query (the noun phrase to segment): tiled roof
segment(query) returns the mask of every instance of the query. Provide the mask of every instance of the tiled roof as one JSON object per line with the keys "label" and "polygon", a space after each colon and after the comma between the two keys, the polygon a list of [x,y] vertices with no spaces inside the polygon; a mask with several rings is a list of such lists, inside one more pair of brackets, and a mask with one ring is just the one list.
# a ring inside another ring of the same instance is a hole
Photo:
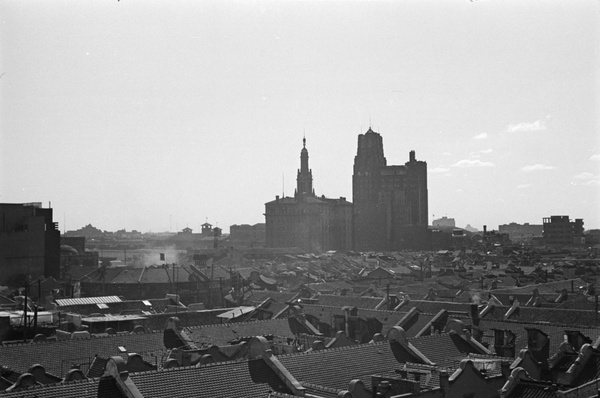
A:
{"label": "tiled roof", "polygon": [[300,383],[305,389],[306,394],[312,394],[319,397],[328,398],[338,398],[340,390],[332,388],[329,388],[306,382]]}
{"label": "tiled roof", "polygon": [[312,291],[319,292],[334,292],[344,290],[349,291],[353,291],[355,285],[354,285],[343,280],[336,281],[317,283],[311,283],[309,287]]}
{"label": "tiled roof", "polygon": [[322,305],[326,305],[336,307],[350,306],[359,308],[360,309],[373,309],[382,301],[383,297],[371,297],[349,296],[325,295],[317,295],[318,304]]}
{"label": "tiled roof", "polygon": [[559,370],[564,372],[568,371],[568,370],[578,357],[578,353],[563,353],[562,357],[555,363],[551,366],[553,371]]}
{"label": "tiled roof", "polygon": [[72,280],[77,281],[86,275],[96,271],[99,267],[93,266],[72,266],[65,270],[65,275],[62,277],[66,280]]}
{"label": "tiled roof", "polygon": [[556,393],[556,389],[544,383],[525,382],[521,381],[511,392],[508,396],[510,398],[555,398],[559,396]]}
{"label": "tiled roof", "polygon": [[270,320],[238,323],[231,323],[216,325],[211,325],[189,328],[188,333],[193,341],[198,344],[219,345],[226,345],[229,341],[244,337],[268,335],[270,334],[281,337],[288,337],[292,338],[295,336],[291,330],[287,319],[274,319]]}
{"label": "tiled roof", "polygon": [[[600,325],[600,318],[597,319],[590,315],[589,311],[569,309],[549,308],[525,307],[523,302],[519,309],[519,314],[518,318],[514,316],[510,319],[518,319],[530,321],[530,322],[543,321],[566,325],[587,326]],[[411,300],[408,307],[417,307],[421,312],[434,314],[443,309],[450,311],[462,312],[470,315],[471,303],[462,303],[438,301],[415,300]],[[497,306],[494,311],[486,315],[484,319],[490,319],[503,320],[506,313],[510,307],[508,306]],[[456,318],[456,315],[450,315]],[[405,310],[405,306],[401,309]]]}
{"label": "tiled roof", "polygon": [[284,384],[270,367],[261,359],[224,362],[194,367],[167,369],[160,371],[136,373],[129,375],[142,395],[147,398],[158,398],[162,397],[177,398],[193,398],[246,397],[252,398],[268,396],[268,391],[275,391],[289,393]]}
{"label": "tiled roof", "polygon": [[325,387],[342,390],[348,389],[349,382],[354,379],[361,379],[369,389],[371,385],[371,375],[383,372],[392,371],[400,366],[392,350],[390,342],[385,341],[380,343],[351,346],[303,353],[278,356],[279,360],[298,381],[311,383]]}
{"label": "tiled roof", "polygon": [[255,306],[261,303],[268,298],[272,299],[267,308],[265,309],[273,313],[273,316],[286,308],[287,306],[286,302],[291,300],[299,294],[292,292],[257,291],[252,291],[252,293],[245,301],[245,303],[251,305]]}
{"label": "tiled roof", "polygon": [[[527,332],[524,328],[535,328],[540,330],[548,335],[550,342],[550,355],[557,353],[562,342],[565,341],[564,335],[566,329],[572,330],[572,325],[570,327],[547,324],[535,323],[496,321],[482,320],[479,326],[484,332],[483,342],[488,342],[490,346],[490,350],[493,350],[494,338],[494,333],[492,329],[511,330],[515,335],[515,352],[517,355],[519,351],[527,347]],[[596,328],[577,328],[581,333],[594,341],[600,336],[600,330]]]}
{"label": "tiled roof", "polygon": [[[358,309],[357,316],[362,319],[373,318],[377,319],[382,325],[382,329],[381,333],[385,335],[389,329],[397,324],[406,314],[406,312],[391,311],[368,309]],[[319,321],[333,326],[333,315],[345,315],[345,311],[340,307],[335,307],[316,304],[304,304],[303,309],[304,313],[312,315],[318,319]],[[419,332],[414,327],[409,329],[414,333]],[[428,316],[420,316],[424,318]]]}
{"label": "tiled roof", "polygon": [[[408,363],[407,362],[405,367],[403,363],[397,371],[383,372],[377,375],[379,376],[392,379],[397,378],[408,379],[406,380],[416,381],[416,376],[420,374],[419,381],[422,390],[436,388],[440,386],[439,381],[439,369],[427,365]],[[406,377],[400,377],[399,369],[406,370]],[[426,377],[418,371],[429,371],[431,376]]]}
{"label": "tiled roof", "polygon": [[586,364],[580,371],[580,372],[576,377],[573,384],[576,386],[580,386],[581,385],[600,378],[600,351],[596,350],[591,347],[587,348],[593,351],[591,357]]}
{"label": "tiled roof", "polygon": [[600,319],[592,316],[589,311],[565,309],[537,308],[533,307],[520,307],[520,319],[531,321],[542,321],[551,322],[555,324],[578,326],[589,326],[600,325]]}
{"label": "tiled roof", "polygon": [[92,272],[87,274],[80,279],[81,282],[103,282],[108,283],[121,273],[125,268],[123,267],[116,267],[114,268],[97,268]]}
{"label": "tiled roof", "polygon": [[[37,386],[30,388],[18,390],[6,393],[0,393],[1,398],[88,398],[99,398],[98,390],[99,390],[100,379],[96,378],[97,379],[87,379],[70,382],[44,386]],[[120,396],[112,396],[116,398]]]}
{"label": "tiled roof", "polygon": [[[457,312],[461,312],[470,317],[471,303],[461,303],[445,301],[438,301],[416,300],[411,300],[407,307],[416,307],[423,313],[432,314],[436,314],[443,309],[449,311]],[[402,310],[406,309],[403,305]],[[451,316],[456,317],[456,314]]]}
{"label": "tiled roof", "polygon": [[0,345],[0,365],[6,365],[19,372],[25,372],[34,364],[39,363],[45,368],[47,373],[61,377],[65,375],[72,365],[79,365],[85,374],[96,354],[106,358],[119,354],[118,346],[124,346],[128,352],[141,353],[161,352],[166,350],[163,343],[163,333],[159,333],[142,333],[101,337],[84,340],[71,340],[51,341],[27,344],[7,345]]}
{"label": "tiled roof", "polygon": [[509,294],[513,293],[518,294],[531,294],[537,289],[540,294],[548,293],[555,294],[563,289],[571,290],[572,284],[576,289],[580,286],[587,286],[587,282],[579,278],[573,279],[548,282],[539,284],[529,285],[525,286],[499,290],[500,292]]}
{"label": "tiled roof", "polygon": [[415,338],[410,338],[409,342],[413,344],[420,352],[437,365],[441,367],[456,369],[459,365],[461,360],[465,358],[470,353],[481,353],[459,335],[455,333],[445,333],[438,335],[432,335]]}

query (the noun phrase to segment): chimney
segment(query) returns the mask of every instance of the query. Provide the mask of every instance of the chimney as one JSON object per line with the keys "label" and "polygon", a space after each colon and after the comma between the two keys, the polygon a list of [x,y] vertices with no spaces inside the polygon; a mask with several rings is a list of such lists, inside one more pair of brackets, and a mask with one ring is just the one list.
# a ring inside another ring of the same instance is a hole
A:
{"label": "chimney", "polygon": [[500,366],[501,364],[501,373],[505,380],[508,380],[511,371],[510,368],[510,362],[506,361],[501,361]]}
{"label": "chimney", "polygon": [[508,357],[514,358],[516,354],[515,345],[516,335],[510,330],[506,330],[504,336],[505,341],[504,342],[504,352],[503,356]]}
{"label": "chimney", "polygon": [[342,308],[344,310],[345,318],[345,332],[346,336],[350,336],[349,330],[349,326],[350,308],[352,307],[346,306]]}
{"label": "chimney", "polygon": [[449,392],[450,388],[449,383],[449,375],[447,371],[445,370],[441,370],[439,374],[440,386],[440,387],[442,391],[442,398],[446,398],[449,397]]}
{"label": "chimney", "polygon": [[498,329],[492,329],[494,333],[494,350],[496,354],[496,355],[503,356],[503,348],[505,339],[504,336],[504,330]]}
{"label": "chimney", "polygon": [[527,342],[528,340],[527,348],[531,353],[535,360],[542,363],[542,366],[547,366],[547,361],[549,357],[549,336],[540,330],[535,328],[525,328],[527,332]]}

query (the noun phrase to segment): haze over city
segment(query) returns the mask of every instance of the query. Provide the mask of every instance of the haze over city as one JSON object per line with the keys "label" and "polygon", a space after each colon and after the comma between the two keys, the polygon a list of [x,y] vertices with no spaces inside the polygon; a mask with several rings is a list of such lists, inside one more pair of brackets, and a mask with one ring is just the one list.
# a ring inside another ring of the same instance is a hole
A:
{"label": "haze over city", "polygon": [[371,128],[382,135],[387,164],[405,164],[411,151],[428,164],[429,220],[446,215],[456,219],[457,226],[492,227],[511,222],[541,224],[543,216],[562,215],[585,219],[585,229],[600,228],[599,35],[600,4],[596,1],[457,1],[350,2],[322,1],[194,2],[90,1],[22,2],[9,0],[1,2],[0,111],[0,203],[51,202],[61,232],[91,224],[103,230],[176,231],[188,226],[196,231],[205,220],[226,230],[233,224],[264,222],[264,204],[279,195],[293,195],[303,136],[307,141],[316,194],[352,199],[352,167],[359,135]]}

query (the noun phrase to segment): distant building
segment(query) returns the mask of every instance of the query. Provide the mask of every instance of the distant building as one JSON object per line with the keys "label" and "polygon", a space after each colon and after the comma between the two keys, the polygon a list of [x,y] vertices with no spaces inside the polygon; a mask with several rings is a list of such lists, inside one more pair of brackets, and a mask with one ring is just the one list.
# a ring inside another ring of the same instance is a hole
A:
{"label": "distant building", "polygon": [[509,235],[509,239],[514,243],[530,243],[533,238],[537,238],[542,237],[543,231],[543,225],[530,224],[528,223],[523,224],[519,224],[512,222],[510,224],[500,225],[498,229],[499,233],[503,234],[504,233]]}
{"label": "distant building", "polygon": [[432,226],[435,227],[450,227],[454,228],[456,226],[454,218],[449,218],[445,216],[444,217],[437,219],[433,220],[432,222]]}
{"label": "distant building", "polygon": [[309,168],[308,163],[309,156],[306,147],[306,142],[304,138],[301,153],[301,167],[298,171],[297,180],[297,187],[293,197],[282,197],[276,196],[275,200],[265,204],[266,234],[266,246],[271,248],[292,247],[297,247],[309,252],[322,252],[331,250],[342,251],[347,251],[351,250],[352,222],[352,204],[343,197],[336,199],[326,198],[325,196],[317,197],[312,186],[312,172]]}
{"label": "distant building", "polygon": [[264,247],[266,242],[266,223],[259,223],[252,225],[246,224],[230,226],[230,230],[229,245],[233,247]]}
{"label": "distant building", "polygon": [[71,231],[66,231],[64,234],[65,237],[84,237],[88,239],[95,238],[99,238],[104,236],[104,232],[97,228],[92,226],[93,225],[89,224],[77,230]]}
{"label": "distant building", "polygon": [[224,245],[222,242],[227,240],[229,236],[223,236],[221,228],[217,227],[213,228],[212,225],[207,222],[201,225],[201,233],[193,233],[193,229],[187,227],[170,238],[166,240],[167,243],[174,244],[177,248],[193,250],[204,249],[217,248]]}
{"label": "distant building", "polygon": [[585,238],[583,225],[584,225],[583,219],[575,219],[575,221],[570,220],[568,216],[554,216],[543,219],[543,238],[546,245],[562,245],[585,244]]}
{"label": "distant building", "polygon": [[364,134],[358,136],[358,148],[354,163],[353,186],[353,227],[354,249],[360,251],[388,251],[406,249],[429,249],[431,245],[430,234],[428,228],[428,209],[427,164],[423,161],[417,161],[414,150],[410,152],[409,161],[402,166],[388,166],[383,152],[382,137],[370,129]]}
{"label": "distant building", "polygon": [[60,234],[57,223],[53,222],[53,212],[51,208],[45,209],[41,207],[41,203],[26,203],[22,204],[0,204],[0,284],[21,285],[29,278],[33,280],[38,278],[49,277],[59,278],[60,269]]}
{"label": "distant building", "polygon": [[473,227],[469,224],[466,224],[468,225],[464,228],[466,231],[474,233],[479,232],[478,229],[477,229]]}

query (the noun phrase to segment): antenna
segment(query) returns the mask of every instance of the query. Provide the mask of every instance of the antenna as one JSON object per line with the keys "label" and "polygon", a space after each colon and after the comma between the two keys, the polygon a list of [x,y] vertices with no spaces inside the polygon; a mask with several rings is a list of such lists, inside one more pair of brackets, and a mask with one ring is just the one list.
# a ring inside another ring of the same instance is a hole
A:
{"label": "antenna", "polygon": [[282,172],[282,198],[285,198],[285,185],[284,172]]}

